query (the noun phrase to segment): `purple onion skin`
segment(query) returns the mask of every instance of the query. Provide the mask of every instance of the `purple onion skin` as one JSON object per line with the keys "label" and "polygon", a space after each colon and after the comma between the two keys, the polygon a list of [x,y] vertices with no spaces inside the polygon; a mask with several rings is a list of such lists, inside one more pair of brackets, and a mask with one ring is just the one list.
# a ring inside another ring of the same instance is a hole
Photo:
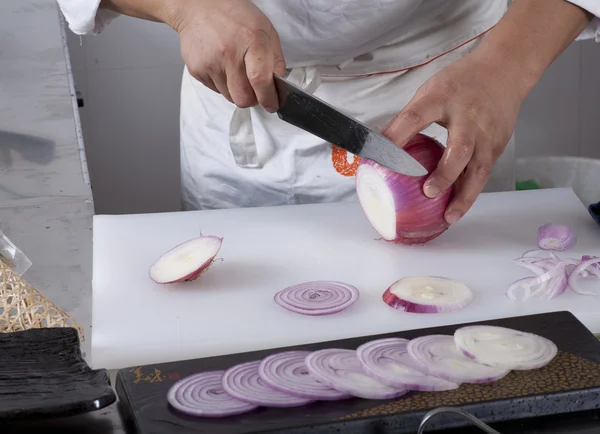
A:
{"label": "purple onion skin", "polygon": [[423,313],[427,314],[434,313],[447,313],[462,309],[467,306],[451,305],[441,306],[435,307],[435,306],[412,303],[398,297],[391,292],[391,287],[384,292],[382,297],[384,302],[393,308],[405,311],[411,313]]}
{"label": "purple onion skin", "polygon": [[454,194],[454,190],[449,188],[433,199],[428,198],[423,191],[424,183],[436,168],[443,155],[444,147],[436,140],[419,132],[402,148],[420,163],[429,173],[420,177],[413,177],[394,172],[369,159],[362,159],[359,165],[369,165],[373,167],[387,179],[387,183],[393,193],[396,210],[396,239],[387,241],[407,245],[424,244],[438,237],[450,227],[444,217],[445,211]]}

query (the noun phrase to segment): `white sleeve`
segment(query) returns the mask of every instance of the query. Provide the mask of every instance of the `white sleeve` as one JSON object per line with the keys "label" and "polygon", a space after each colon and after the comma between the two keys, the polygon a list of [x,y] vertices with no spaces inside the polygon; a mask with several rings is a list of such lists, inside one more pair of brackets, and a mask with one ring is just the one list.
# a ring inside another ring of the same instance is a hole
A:
{"label": "white sleeve", "polygon": [[577,40],[593,39],[597,42],[600,42],[600,0],[566,0],[571,3],[585,10],[595,16],[585,30],[578,36]]}
{"label": "white sleeve", "polygon": [[121,14],[105,9],[99,9],[100,0],[57,0],[58,5],[68,24],[71,31],[78,35],[96,35],[102,32],[109,23]]}

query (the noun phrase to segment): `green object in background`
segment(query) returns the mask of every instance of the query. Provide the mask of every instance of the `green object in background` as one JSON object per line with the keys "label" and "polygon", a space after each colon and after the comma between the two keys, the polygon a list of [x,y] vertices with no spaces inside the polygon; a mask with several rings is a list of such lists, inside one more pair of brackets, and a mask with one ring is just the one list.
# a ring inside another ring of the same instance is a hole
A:
{"label": "green object in background", "polygon": [[536,182],[536,181],[532,179],[527,179],[529,180],[517,181],[516,184],[516,189],[517,191],[522,190],[535,190],[540,189],[540,187]]}

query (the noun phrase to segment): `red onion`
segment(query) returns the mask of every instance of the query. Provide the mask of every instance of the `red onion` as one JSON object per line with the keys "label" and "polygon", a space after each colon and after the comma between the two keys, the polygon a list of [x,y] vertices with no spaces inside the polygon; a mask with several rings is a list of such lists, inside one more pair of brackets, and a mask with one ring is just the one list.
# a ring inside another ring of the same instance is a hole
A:
{"label": "red onion", "polygon": [[[523,291],[520,299],[525,300],[532,298],[551,300],[561,295],[569,288],[582,295],[598,295],[598,290],[590,290],[581,288],[580,279],[591,277],[596,280],[600,278],[600,261],[589,261],[586,266],[581,265],[588,259],[593,257],[585,255],[579,260],[570,258],[564,259],[559,258],[555,253],[542,250],[531,250],[524,253],[521,257],[514,260],[515,263],[534,272],[536,276],[523,278],[514,282],[507,288],[506,295],[510,300],[516,300],[518,292]],[[541,253],[551,256],[546,258],[536,257]]]}
{"label": "red onion", "polygon": [[157,259],[155,263],[150,267],[149,275],[151,279],[157,283],[165,284],[195,280],[211,266],[222,245],[222,238],[214,236],[203,236],[189,240],[175,247],[167,252]]}
{"label": "red onion", "polygon": [[547,268],[543,266],[539,266],[535,264],[522,264],[538,274],[536,277],[528,277],[515,281],[507,288],[506,295],[510,300],[517,300],[516,292],[523,289],[523,301],[532,298],[550,300],[563,294],[567,288],[567,281],[568,277],[566,269],[567,264],[561,261]]}
{"label": "red onion", "polygon": [[307,356],[305,361],[308,370],[313,377],[324,384],[341,392],[350,394],[354,396],[369,399],[389,399],[398,397],[405,394],[409,391],[404,388],[397,388],[382,383],[366,374],[363,370],[354,350],[340,349],[325,349],[316,351]]}
{"label": "red onion", "polygon": [[274,299],[276,303],[289,310],[298,313],[306,315],[326,315],[340,312],[355,303],[359,297],[359,292],[357,288],[351,285],[342,282],[332,281],[312,281],[291,286],[283,289],[276,293]]}
{"label": "red onion", "polygon": [[404,278],[397,281],[393,284],[384,292],[383,297],[384,302],[394,308],[413,313],[430,313],[451,312],[459,310],[470,304],[474,300],[474,295],[468,286],[458,281],[448,278],[433,276],[418,276]]}
{"label": "red onion", "polygon": [[223,389],[230,395],[242,401],[261,406],[280,407],[295,407],[304,405],[314,401],[312,399],[302,398],[276,390],[268,386],[260,376],[258,369],[260,364],[260,360],[237,364],[226,371],[223,376],[222,381]]}
{"label": "red onion", "polygon": [[181,412],[192,416],[211,417],[223,417],[245,413],[256,409],[258,406],[237,399],[228,394],[222,387],[222,378],[225,371],[209,371],[189,376],[178,381],[169,390],[167,396],[167,400],[172,407]]}
{"label": "red onion", "polygon": [[510,370],[483,365],[472,360],[460,352],[455,343],[453,336],[441,335],[428,335],[411,340],[407,346],[407,351],[417,362],[421,363],[426,372],[431,375],[457,383],[481,383],[492,382],[500,379],[507,375]]}
{"label": "red onion", "polygon": [[[581,259],[581,261],[586,261],[592,259],[598,258],[597,256],[583,255]],[[598,263],[597,263],[593,265],[593,268],[600,270],[600,264]]]}
{"label": "red onion", "polygon": [[318,381],[310,375],[304,361],[311,351],[287,351],[287,352],[277,353],[271,355],[262,360],[258,369],[259,375],[268,386],[276,390],[302,398],[314,400],[334,400],[347,399],[352,397],[352,395],[346,394],[329,387]]}
{"label": "red onion", "polygon": [[577,239],[570,228],[564,225],[548,223],[538,227],[538,245],[540,249],[549,250],[556,250],[561,251],[566,250],[576,245]]}
{"label": "red onion", "polygon": [[[357,196],[368,221],[384,240],[405,244],[425,244],[442,234],[449,226],[444,217],[445,210],[453,195],[453,189],[448,189],[432,200],[423,194],[423,186],[429,175],[414,177],[396,173],[368,159],[362,159],[357,170],[356,179]],[[416,159],[429,173],[435,169],[443,154],[445,148],[434,139],[422,134],[416,134],[403,149]]]}
{"label": "red onion", "polygon": [[479,363],[503,369],[514,370],[527,370],[540,368],[548,364],[556,355],[558,350],[556,345],[551,341],[543,337],[533,334],[496,326],[475,325],[459,328],[454,335],[454,340],[457,347],[461,350],[463,354]]}
{"label": "red onion", "polygon": [[568,278],[568,285],[570,289],[577,293],[581,295],[600,295],[600,287],[597,285],[596,289],[585,289],[581,287],[579,279],[580,279],[584,276],[580,276],[584,271],[593,274],[595,277],[600,278],[600,270],[595,269],[595,265],[600,264],[600,257],[593,257],[593,258],[583,261],[573,269]]}
{"label": "red onion", "polygon": [[440,391],[456,389],[459,384],[425,374],[422,366],[409,355],[407,349],[408,340],[401,338],[385,338],[365,343],[357,348],[357,356],[365,373],[385,384],[395,387],[421,391]]}

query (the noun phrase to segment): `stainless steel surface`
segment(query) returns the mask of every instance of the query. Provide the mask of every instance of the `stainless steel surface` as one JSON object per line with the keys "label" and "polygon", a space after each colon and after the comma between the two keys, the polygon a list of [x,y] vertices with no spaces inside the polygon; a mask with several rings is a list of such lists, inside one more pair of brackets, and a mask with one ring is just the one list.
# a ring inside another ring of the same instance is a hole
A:
{"label": "stainless steel surface", "polygon": [[473,424],[485,432],[489,434],[501,434],[486,424],[477,418],[468,413],[457,408],[447,407],[439,407],[427,413],[424,417],[419,427],[417,434],[423,434],[426,424],[430,420],[435,416],[439,414],[446,413],[454,413],[459,415],[469,420]]}
{"label": "stainless steel surface", "polygon": [[[81,348],[87,359],[90,349],[91,322],[92,230],[93,202],[65,38],[57,3],[53,0],[0,0],[0,228],[34,263],[23,277],[70,314],[84,327],[87,337]],[[28,427],[1,427],[1,432],[88,433],[124,434],[116,409],[116,404],[83,417],[61,419],[39,423],[39,430],[34,429],[35,423]]]}
{"label": "stainless steel surface", "polygon": [[305,92],[284,79],[274,74],[275,83],[279,98],[279,109],[277,114],[283,120],[347,151],[362,158],[370,159],[395,172],[411,176],[422,176],[428,173],[422,165],[405,151],[383,136],[373,131],[363,124],[316,97]]}

